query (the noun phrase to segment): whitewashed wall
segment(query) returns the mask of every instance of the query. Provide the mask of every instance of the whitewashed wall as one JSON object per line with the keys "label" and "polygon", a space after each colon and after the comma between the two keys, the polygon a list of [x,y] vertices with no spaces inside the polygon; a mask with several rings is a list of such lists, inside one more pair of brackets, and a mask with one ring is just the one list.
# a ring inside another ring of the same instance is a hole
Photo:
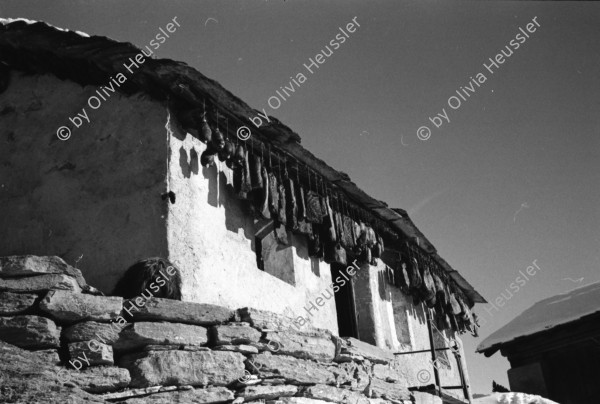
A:
{"label": "whitewashed wall", "polygon": [[[189,134],[184,134],[171,119],[168,125],[173,134],[169,136],[169,189],[176,194],[176,203],[169,206],[168,225],[169,258],[182,269],[185,280],[183,291],[184,300],[216,304],[232,308],[238,308],[247,306],[279,313],[292,312],[299,316],[309,317],[304,308],[331,284],[331,272],[328,264],[308,259],[304,237],[293,237],[295,287],[258,268],[254,246],[255,223],[251,216],[244,213],[242,204],[249,203],[237,200],[232,191],[232,171],[217,160],[216,167],[204,168],[199,165],[199,159],[206,146]],[[335,300],[331,298],[311,316],[313,326],[338,332]]]}

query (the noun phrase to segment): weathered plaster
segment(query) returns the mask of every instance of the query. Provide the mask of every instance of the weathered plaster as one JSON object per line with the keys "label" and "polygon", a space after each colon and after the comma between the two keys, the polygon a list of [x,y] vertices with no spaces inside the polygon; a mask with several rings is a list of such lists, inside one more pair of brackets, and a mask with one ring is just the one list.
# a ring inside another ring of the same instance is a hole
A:
{"label": "weathered plaster", "polygon": [[183,299],[198,302],[211,303],[233,308],[248,306],[278,313],[292,312],[297,316],[309,317],[314,326],[327,329],[337,334],[337,319],[334,298],[329,300],[310,317],[303,309],[331,284],[331,272],[328,264],[309,258],[304,237],[291,237],[292,244],[295,286],[259,269],[256,260],[254,236],[256,230],[255,221],[247,209],[248,202],[238,200],[233,193],[232,172],[225,164],[217,161],[215,166],[207,168],[200,166],[199,159],[206,146],[189,134],[185,134],[172,120],[170,126],[173,132],[169,139],[170,148],[169,169],[169,189],[176,194],[176,203],[169,206],[168,229],[169,258],[182,269],[185,282],[183,288]]}
{"label": "weathered plaster", "polygon": [[[145,96],[124,97],[116,94],[93,111],[86,103],[96,88],[91,86],[86,87],[48,75],[25,75],[13,72],[8,90],[0,95],[0,207],[0,255],[34,254],[39,255],[57,255],[80,268],[89,283],[108,293],[126,267],[139,259],[150,256],[167,255],[165,203],[160,197],[165,188],[166,167],[165,108]],[[56,131],[85,107],[91,122],[74,129],[70,139],[62,141],[57,138]]]}
{"label": "weathered plaster", "polygon": [[[359,321],[359,327],[362,322],[364,328],[369,329],[368,339],[364,339],[361,333],[361,339],[374,344],[381,348],[389,349],[395,352],[403,352],[423,350],[430,348],[429,338],[424,305],[415,306],[411,297],[387,282],[385,262],[378,260],[377,266],[364,265],[361,271],[362,276],[358,279],[361,288],[369,288],[360,292],[363,317]],[[430,353],[416,353],[418,354],[397,355],[393,366],[402,373],[410,386],[428,385],[435,382]],[[460,376],[454,355],[448,351],[448,361],[452,367],[439,366],[442,385],[460,385]],[[422,370],[429,372],[430,380],[421,380],[417,377]],[[404,335],[401,342],[398,337],[397,327],[401,329]],[[449,340],[454,334],[444,330],[444,334]],[[462,391],[453,390],[452,394],[462,397]],[[467,371],[464,361],[464,352],[462,352],[464,370]],[[443,337],[435,339],[443,342]],[[370,315],[372,318],[363,318]],[[399,318],[402,322],[398,323]]]}
{"label": "weathered plaster", "polygon": [[378,336],[382,334],[378,331],[377,324],[378,319],[376,318],[374,306],[376,304],[376,300],[373,295],[375,288],[374,289],[372,278],[377,269],[372,269],[369,264],[363,263],[360,267],[353,279],[354,283],[355,307],[356,307],[358,324],[357,325],[359,337],[360,340],[374,345],[381,346],[377,344]]}

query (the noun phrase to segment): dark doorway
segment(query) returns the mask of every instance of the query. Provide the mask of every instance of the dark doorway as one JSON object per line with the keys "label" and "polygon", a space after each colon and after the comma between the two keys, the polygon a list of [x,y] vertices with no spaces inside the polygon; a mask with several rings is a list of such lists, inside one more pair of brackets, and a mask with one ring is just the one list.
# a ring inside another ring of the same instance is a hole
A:
{"label": "dark doorway", "polygon": [[[341,288],[335,294],[335,298],[339,336],[342,337],[350,337],[359,338],[358,331],[358,325],[355,302],[354,286],[352,282],[352,277],[345,272],[346,267],[339,264],[331,264],[331,270],[333,283]],[[344,275],[341,274],[343,270]]]}

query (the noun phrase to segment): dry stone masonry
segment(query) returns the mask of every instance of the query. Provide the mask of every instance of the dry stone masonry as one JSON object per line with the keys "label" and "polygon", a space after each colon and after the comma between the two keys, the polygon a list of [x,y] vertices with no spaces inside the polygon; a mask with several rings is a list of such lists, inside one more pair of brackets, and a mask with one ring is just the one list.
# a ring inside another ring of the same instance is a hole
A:
{"label": "dry stone masonry", "polygon": [[148,299],[142,307],[118,297],[103,296],[86,283],[80,271],[57,257],[11,256],[0,259],[0,402],[24,403],[41,401],[46,402],[205,403],[225,403],[278,402],[284,404],[322,404],[326,403],[375,404],[442,403],[436,396],[410,391],[392,353],[352,338],[340,338],[320,329],[296,330],[290,327],[291,319],[251,308],[233,310],[219,306],[153,298]]}

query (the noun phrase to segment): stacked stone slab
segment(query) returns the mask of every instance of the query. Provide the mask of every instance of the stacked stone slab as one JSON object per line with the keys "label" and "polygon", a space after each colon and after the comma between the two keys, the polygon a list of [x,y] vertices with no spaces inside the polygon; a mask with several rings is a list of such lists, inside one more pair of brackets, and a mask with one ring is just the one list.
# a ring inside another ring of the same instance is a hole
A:
{"label": "stacked stone slab", "polygon": [[[169,403],[173,402],[208,403],[275,401],[291,404],[346,403],[351,404],[393,404],[436,402],[433,396],[410,393],[401,372],[394,368],[393,354],[353,338],[338,338],[326,330],[297,328],[292,320],[273,313],[247,308],[233,310],[213,305],[144,297],[128,300],[87,293],[95,290],[87,285],[80,272],[57,257],[20,256],[0,258],[0,338],[13,356],[20,355],[19,348],[34,351],[45,369],[51,369],[55,384],[83,390],[82,394],[92,393],[99,401],[137,403]],[[11,373],[10,363],[3,365],[3,355],[9,355],[0,349],[0,370]]]}
{"label": "stacked stone slab", "polygon": [[[98,332],[88,332],[87,338],[82,327],[88,322],[93,322],[99,326],[108,326],[108,321],[115,316],[120,315],[122,308],[122,298],[95,295],[95,289],[86,284],[80,270],[67,264],[60,257],[40,256],[12,256],[0,258],[0,340],[17,347],[36,352],[44,364],[52,367],[55,381],[72,383],[89,392],[104,393],[125,388],[131,381],[127,370],[114,366],[112,345],[108,344],[90,349],[88,344]],[[80,332],[74,333],[70,330],[75,327]],[[69,371],[67,366],[76,368]]]}

